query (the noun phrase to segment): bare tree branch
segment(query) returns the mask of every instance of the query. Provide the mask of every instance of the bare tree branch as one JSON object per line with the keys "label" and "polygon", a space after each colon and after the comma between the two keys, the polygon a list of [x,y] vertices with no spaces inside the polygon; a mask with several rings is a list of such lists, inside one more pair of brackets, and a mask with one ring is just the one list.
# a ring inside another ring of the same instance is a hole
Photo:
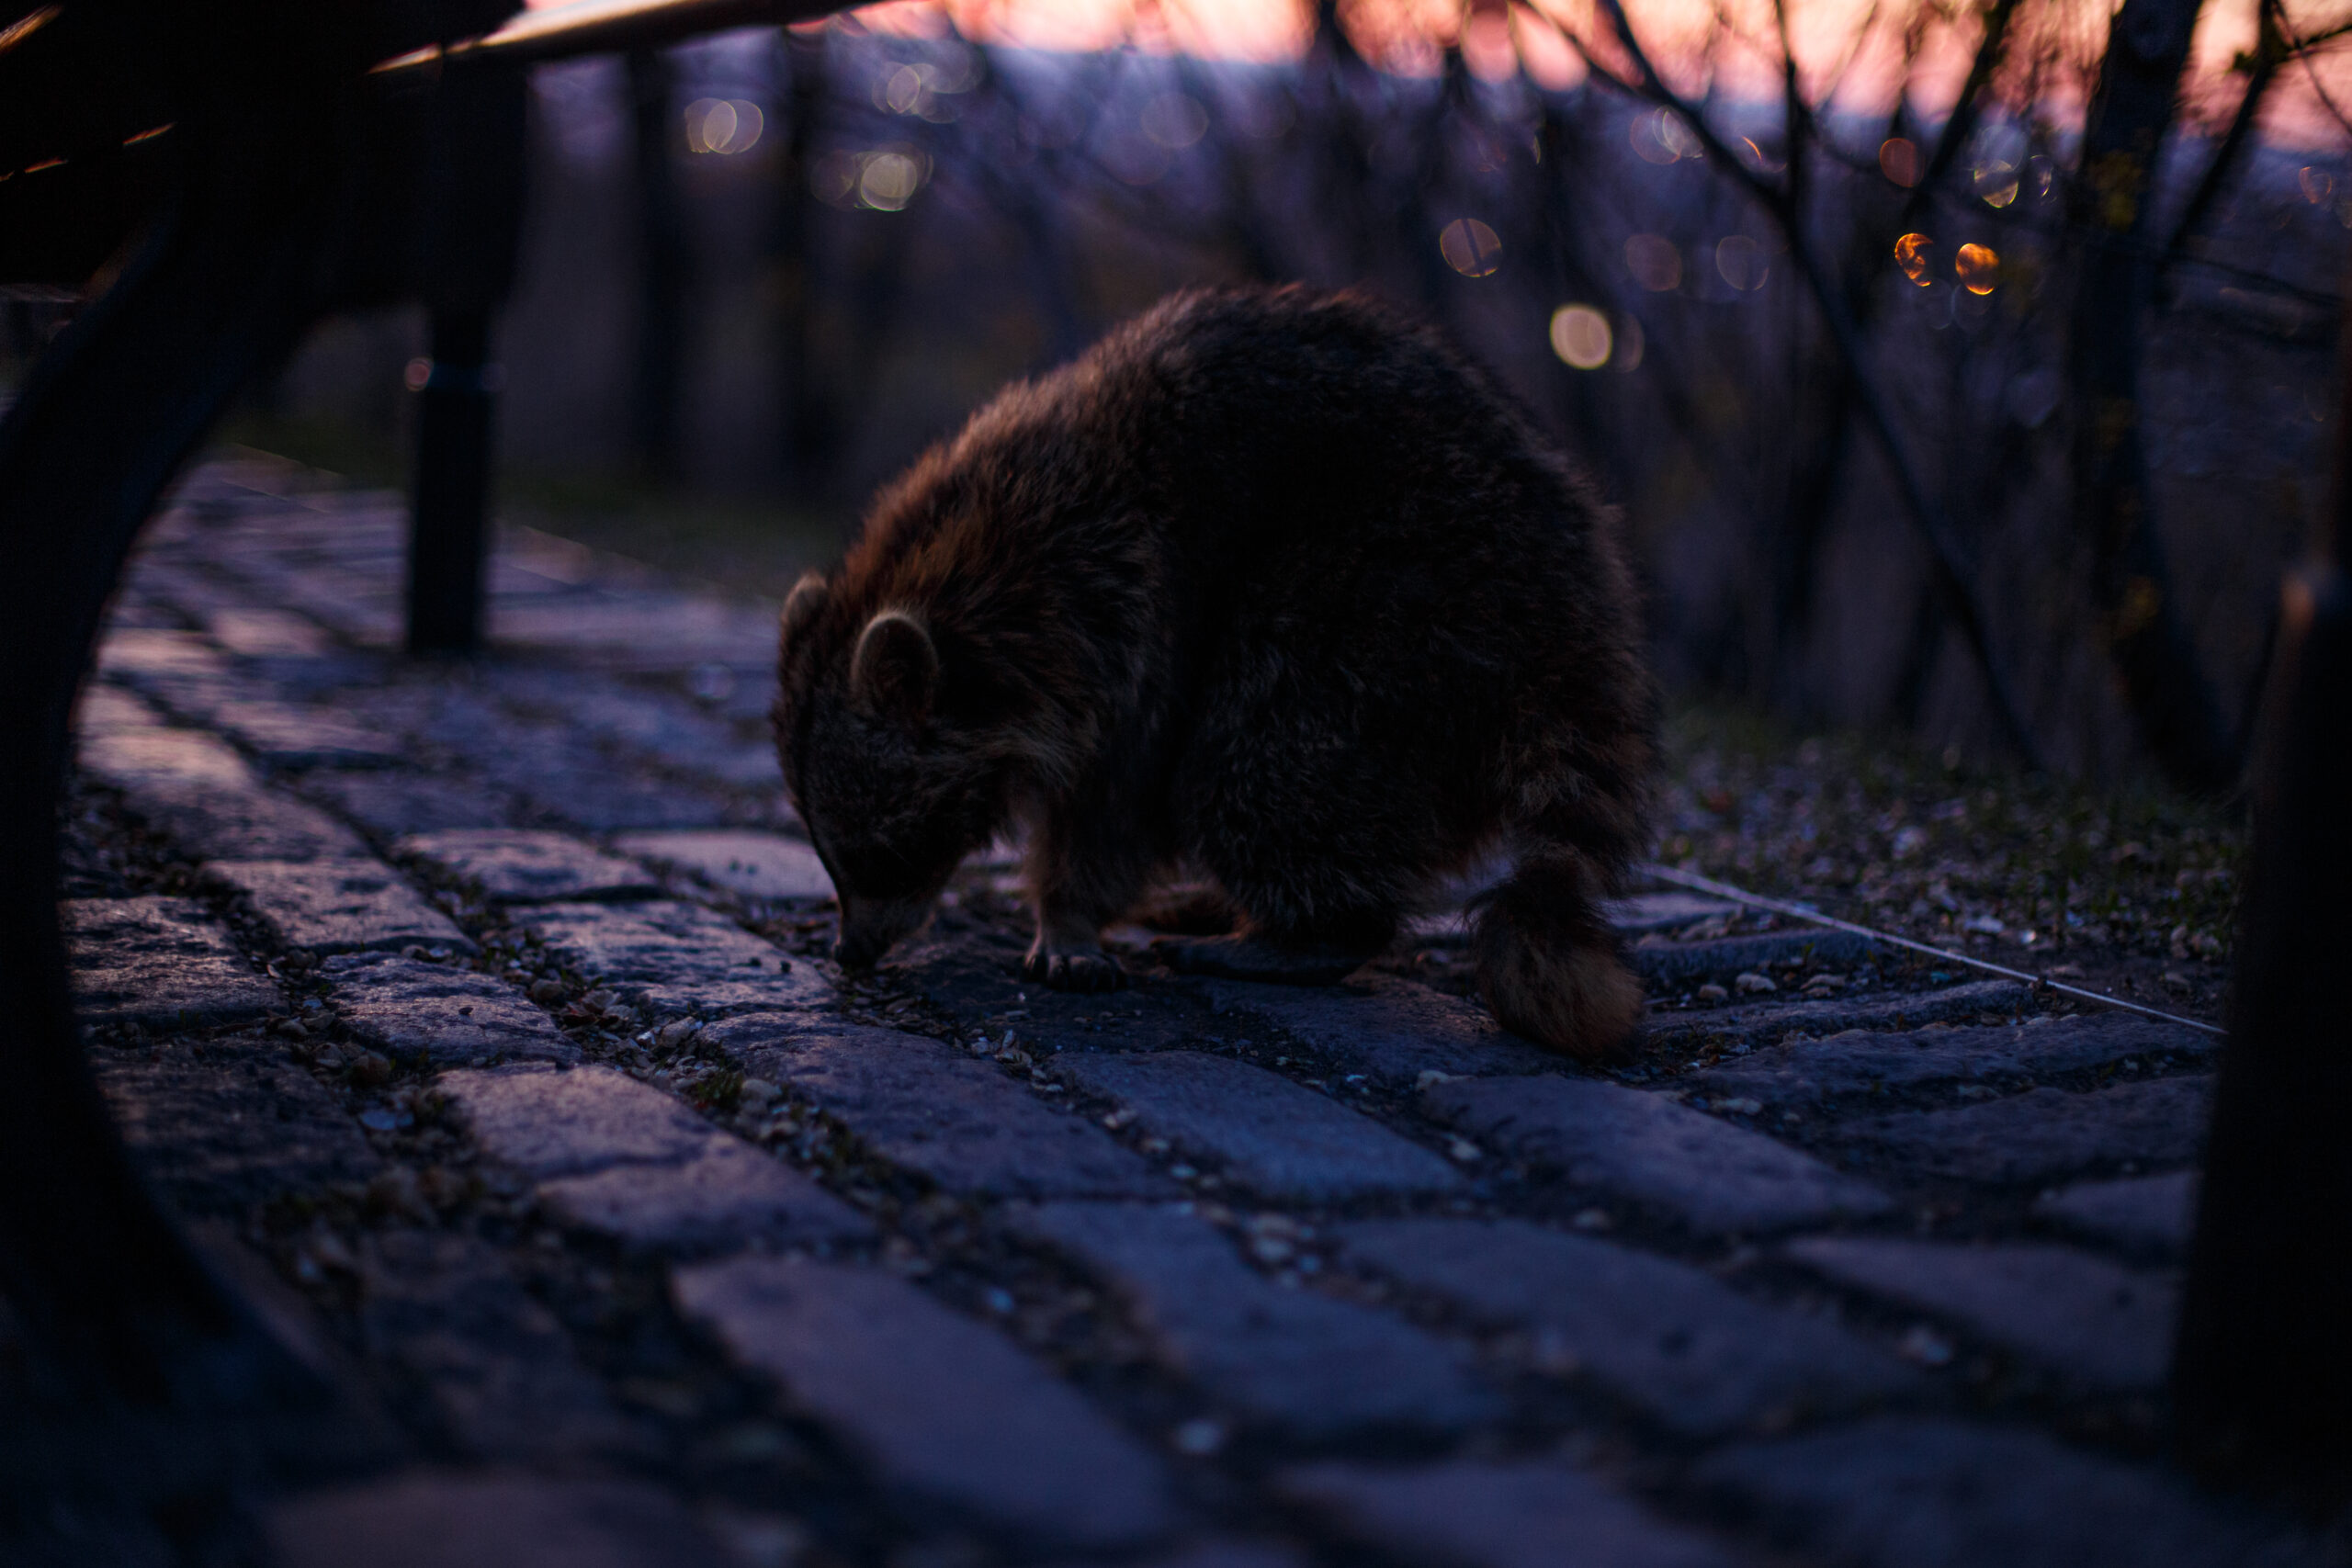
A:
{"label": "bare tree branch", "polygon": [[[1888,464],[1906,510],[1927,543],[1934,592],[1969,644],[2005,739],[2030,765],[2040,765],[2039,750],[1991,641],[1984,613],[1969,577],[1956,526],[1925,483],[1889,411],[1890,403],[1867,357],[1854,317],[1785,186],[1770,183],[1731,151],[1702,114],[1664,83],[1626,18],[1621,0],[1594,0],[1633,67],[1641,96],[1678,114],[1697,137],[1707,156],[1764,207],[1780,226],[1853,388],[1855,401]],[[1563,28],[1564,36],[1591,62],[1591,53],[1575,33]]]}

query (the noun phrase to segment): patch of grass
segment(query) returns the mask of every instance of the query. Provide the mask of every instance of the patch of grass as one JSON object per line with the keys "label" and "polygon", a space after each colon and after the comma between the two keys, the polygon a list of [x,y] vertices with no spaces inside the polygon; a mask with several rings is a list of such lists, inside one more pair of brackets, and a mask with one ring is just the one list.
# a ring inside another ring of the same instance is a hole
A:
{"label": "patch of grass", "polygon": [[1668,720],[1659,819],[1663,860],[1761,892],[1806,901],[1838,916],[2041,973],[2075,969],[2145,998],[2204,1008],[2217,1002],[2233,940],[2249,828],[2241,804],[2191,799],[2146,784],[2117,790],[1966,762],[1901,739],[1855,734],[1798,735],[1750,712],[1691,705]]}

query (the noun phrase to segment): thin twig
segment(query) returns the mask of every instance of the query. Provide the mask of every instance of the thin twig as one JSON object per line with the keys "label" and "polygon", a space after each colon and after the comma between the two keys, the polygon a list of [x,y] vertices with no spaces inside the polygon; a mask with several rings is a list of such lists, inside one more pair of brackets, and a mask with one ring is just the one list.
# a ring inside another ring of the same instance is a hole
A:
{"label": "thin twig", "polygon": [[2038,990],[2057,993],[2102,1006],[2129,1011],[2218,1036],[2226,1032],[2220,1027],[2048,978],[1826,915],[1804,905],[1767,897],[1702,875],[1652,862],[1634,867],[1637,874],[1778,914],[2032,985]]}

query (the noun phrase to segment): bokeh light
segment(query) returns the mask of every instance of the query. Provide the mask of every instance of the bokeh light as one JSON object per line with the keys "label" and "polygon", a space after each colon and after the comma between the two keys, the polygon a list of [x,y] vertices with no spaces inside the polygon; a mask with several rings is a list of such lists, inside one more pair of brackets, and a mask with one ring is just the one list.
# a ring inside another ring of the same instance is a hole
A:
{"label": "bokeh light", "polygon": [[838,208],[888,211],[902,210],[931,176],[930,162],[923,154],[903,147],[867,151],[831,152],[818,161],[810,172],[810,188],[820,200]]}
{"label": "bokeh light", "polygon": [[1928,287],[1932,281],[1928,275],[1929,259],[1928,254],[1936,243],[1929,237],[1916,231],[1900,236],[1894,247],[1894,254],[1899,266],[1906,277],[1920,287]]}
{"label": "bokeh light", "polygon": [[1636,117],[1628,133],[1634,152],[1645,161],[1657,164],[1669,164],[1685,158],[1702,156],[1703,149],[1690,128],[1672,110],[1661,108]]}
{"label": "bokeh light", "polygon": [[684,113],[685,133],[688,149],[695,153],[737,154],[750,150],[758,141],[763,128],[763,114],[757,105],[746,100],[702,98],[689,105]]}
{"label": "bokeh light", "polygon": [[1206,110],[1196,99],[1182,92],[1167,92],[1149,100],[1140,114],[1140,128],[1148,138],[1161,146],[1174,151],[1188,148],[1199,141],[1208,130],[1209,118]]}
{"label": "bokeh light", "polygon": [[1596,370],[1608,363],[1611,354],[1613,334],[1605,313],[1590,305],[1572,304],[1561,307],[1552,314],[1548,338],[1557,358],[1579,370]]}
{"label": "bokeh light", "polygon": [[1971,294],[1989,295],[1997,285],[2000,262],[1997,253],[1989,246],[1973,243],[1962,245],[1955,256],[1955,270],[1960,281]]}
{"label": "bokeh light", "polygon": [[1501,243],[1492,228],[1476,219],[1459,219],[1446,225],[1440,237],[1441,253],[1450,266],[1466,277],[1483,277],[1492,275],[1498,268]]}
{"label": "bokeh light", "polygon": [[1653,292],[1665,292],[1679,288],[1683,275],[1683,265],[1679,251],[1671,241],[1663,236],[1650,233],[1637,233],[1628,238],[1623,247],[1628,270],[1642,287]]}
{"label": "bokeh light", "polygon": [[1881,169],[1887,179],[1897,186],[1908,188],[1917,184],[1920,174],[1920,158],[1917,145],[1905,138],[1893,137],[1884,141],[1879,151],[1878,159]]}
{"label": "bokeh light", "polygon": [[858,195],[865,205],[881,211],[902,210],[922,186],[923,175],[922,164],[911,154],[897,152],[883,152],[867,156],[858,180]]}
{"label": "bokeh light", "polygon": [[1770,267],[1769,258],[1762,246],[1751,237],[1744,234],[1732,234],[1722,239],[1714,248],[1715,264],[1720,276],[1732,288],[1747,291],[1761,288],[1768,277]]}

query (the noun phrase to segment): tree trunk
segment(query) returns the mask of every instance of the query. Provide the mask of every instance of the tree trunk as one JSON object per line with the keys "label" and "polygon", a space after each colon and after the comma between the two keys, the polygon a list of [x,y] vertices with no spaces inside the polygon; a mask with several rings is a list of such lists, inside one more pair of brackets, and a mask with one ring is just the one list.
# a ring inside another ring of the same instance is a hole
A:
{"label": "tree trunk", "polygon": [[640,478],[658,483],[674,482],[680,476],[680,400],[688,255],[675,169],[675,147],[682,136],[673,114],[673,71],[666,56],[642,50],[627,57],[633,120],[639,254],[639,307],[629,412],[632,452]]}
{"label": "tree trunk", "polygon": [[2238,767],[2168,576],[2154,517],[2143,434],[2140,372],[2155,271],[2152,252],[2156,156],[2174,115],[2199,0],[2126,0],[2116,17],[2088,117],[2074,195],[2075,219],[2086,235],[2068,360],[2075,423],[2074,477],[2075,522],[2090,547],[2098,623],[2142,740],[2165,776],[2178,786],[2199,791],[2223,790],[2234,780]]}

